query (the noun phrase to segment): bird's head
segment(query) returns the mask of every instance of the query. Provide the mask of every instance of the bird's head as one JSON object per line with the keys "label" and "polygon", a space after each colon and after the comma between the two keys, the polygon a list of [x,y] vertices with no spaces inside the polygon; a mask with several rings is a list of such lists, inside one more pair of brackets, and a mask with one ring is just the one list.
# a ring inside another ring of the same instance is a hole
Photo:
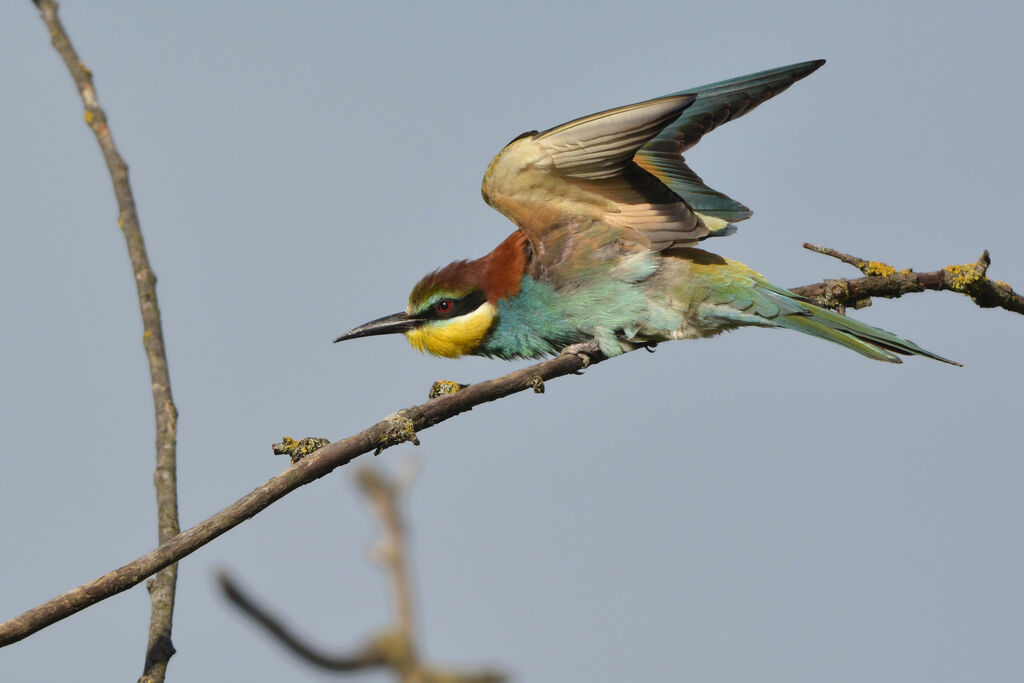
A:
{"label": "bird's head", "polygon": [[498,318],[497,301],[519,292],[529,249],[525,236],[517,231],[489,254],[477,260],[454,262],[425,276],[413,288],[405,311],[382,317],[359,326],[337,338],[336,342],[366,336],[403,333],[414,348],[436,356],[455,357],[477,353]]}
{"label": "bird's head", "polygon": [[436,356],[455,357],[474,353],[491,328],[496,316],[496,308],[485,295],[478,261],[457,261],[424,277],[412,290],[406,310],[371,321],[353,329],[335,340],[340,341],[366,336],[396,333],[403,333],[414,348]]}

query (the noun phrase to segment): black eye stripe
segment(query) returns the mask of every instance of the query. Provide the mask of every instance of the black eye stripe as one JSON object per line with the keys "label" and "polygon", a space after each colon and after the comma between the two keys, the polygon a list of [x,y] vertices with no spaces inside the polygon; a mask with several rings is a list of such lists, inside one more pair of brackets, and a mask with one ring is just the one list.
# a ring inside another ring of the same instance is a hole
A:
{"label": "black eye stripe", "polygon": [[[412,316],[413,318],[427,320],[444,320],[467,314],[475,310],[487,300],[484,294],[477,290],[461,298],[449,298],[436,301],[428,308]],[[451,301],[451,307],[446,311],[439,311],[438,304],[442,301]]]}
{"label": "black eye stripe", "polygon": [[453,299],[451,308],[444,314],[443,318],[449,318],[461,316],[471,312],[475,310],[487,300],[482,292],[475,291],[460,299]]}

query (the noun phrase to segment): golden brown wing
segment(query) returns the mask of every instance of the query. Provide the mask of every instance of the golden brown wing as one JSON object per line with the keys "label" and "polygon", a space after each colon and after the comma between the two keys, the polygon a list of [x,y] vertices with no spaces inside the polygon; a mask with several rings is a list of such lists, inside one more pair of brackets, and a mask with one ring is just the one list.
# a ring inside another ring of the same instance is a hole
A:
{"label": "golden brown wing", "polygon": [[485,173],[482,190],[485,201],[513,221],[525,234],[538,255],[543,255],[550,230],[578,223],[581,219],[592,225],[594,221],[625,230],[636,242],[657,250],[673,246],[693,245],[709,232],[701,220],[680,197],[632,160],[637,152],[663,129],[678,119],[682,111],[696,99],[691,94],[677,94],[601,112],[569,122],[543,132],[521,136],[505,147],[494,159]]}

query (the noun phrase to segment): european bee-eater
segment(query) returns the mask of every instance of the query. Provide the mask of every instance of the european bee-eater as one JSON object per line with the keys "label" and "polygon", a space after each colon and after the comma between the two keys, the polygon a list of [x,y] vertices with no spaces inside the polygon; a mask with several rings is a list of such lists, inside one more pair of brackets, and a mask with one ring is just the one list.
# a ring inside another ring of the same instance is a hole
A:
{"label": "european bee-eater", "polygon": [[510,219],[519,229],[483,258],[455,262],[424,277],[411,292],[406,310],[359,326],[335,340],[402,332],[416,349],[448,358],[469,354],[503,358],[537,358],[584,344],[611,357],[640,346],[667,340],[707,337],[742,326],[782,327],[810,334],[842,345],[874,359],[899,363],[898,354],[915,354],[953,363],[898,336],[812,304],[809,300],[773,284],[747,266],[696,247],[702,239],[735,233],[734,223],[752,215],[747,207],[706,185],[686,164],[682,154],[717,126],[739,117],[822,66],[822,59],[756,73],[593,114],[541,132],[532,131],[516,137],[493,159],[482,180],[484,201]]}

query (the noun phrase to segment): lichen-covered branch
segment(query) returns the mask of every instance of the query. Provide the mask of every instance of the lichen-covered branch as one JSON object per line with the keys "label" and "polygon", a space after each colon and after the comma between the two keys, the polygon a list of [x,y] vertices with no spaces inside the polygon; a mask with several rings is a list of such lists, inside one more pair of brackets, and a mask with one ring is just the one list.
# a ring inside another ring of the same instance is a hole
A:
{"label": "lichen-covered branch", "polygon": [[[366,452],[376,452],[413,439],[423,430],[482,404],[528,389],[536,392],[552,379],[573,373],[604,360],[602,355],[565,354],[493,379],[466,386],[454,392],[436,396],[426,403],[402,410],[359,433],[325,446],[302,458],[290,468],[216,514],[166,542],[137,560],[55,598],[7,622],[0,624],[0,646],[10,644],[93,604],[136,585],[152,574],[186,556],[267,507],[290,492],[323,476]],[[826,291],[837,282],[846,303],[872,296],[896,296],[925,289],[949,289],[953,291],[971,291],[967,283],[954,281],[947,286],[923,286],[902,291],[888,288],[895,273],[847,281],[833,280],[792,289],[798,293],[827,303]],[[1020,298],[1007,284],[995,283],[998,291],[1008,291],[1007,310],[1024,313],[1017,302]],[[954,275],[971,266],[958,266],[937,271]],[[966,280],[978,281],[988,278],[971,275]],[[985,305],[984,293],[979,291],[979,305]]]}
{"label": "lichen-covered branch", "polygon": [[326,670],[350,672],[376,668],[389,668],[402,683],[499,683],[505,679],[502,673],[487,670],[468,672],[433,667],[422,662],[416,642],[412,584],[407,560],[408,544],[406,528],[400,506],[401,485],[372,466],[358,470],[357,478],[360,488],[369,500],[382,527],[383,537],[373,554],[385,569],[390,581],[395,605],[394,625],[371,639],[354,653],[329,655],[298,637],[277,618],[246,594],[230,576],[222,573],[218,579],[226,597],[247,615],[263,627],[289,650],[309,663]]}
{"label": "lichen-covered branch", "polygon": [[[470,385],[458,392],[440,396],[422,404],[405,409],[358,433],[320,448],[221,511],[165,542],[152,551],[134,561],[54,598],[0,625],[0,647],[16,642],[95,603],[131,588],[156,572],[181,559],[264,509],[292,491],[325,475],[365,453],[384,449],[408,441],[419,432],[477,406],[534,387],[538,379],[545,381],[578,371],[585,365],[581,355],[562,355],[497,378]],[[396,433],[395,424],[400,419],[404,426],[401,434]],[[595,355],[589,363],[594,364],[604,359]]]}
{"label": "lichen-covered branch", "polygon": [[952,291],[967,295],[979,306],[985,308],[998,307],[1024,315],[1024,296],[1017,293],[1006,283],[988,278],[986,274],[991,262],[988,251],[984,251],[975,263],[950,265],[937,271],[921,273],[908,269],[899,270],[883,262],[866,260],[822,246],[805,243],[804,248],[836,258],[859,269],[866,277],[852,280],[843,279],[829,280],[810,286],[794,288],[793,291],[813,299],[823,305],[835,308],[848,306],[858,308],[869,305],[872,297],[896,298],[906,294],[924,291]]}
{"label": "lichen-covered branch", "polygon": [[[98,101],[90,70],[82,63],[58,17],[58,6],[54,0],[34,0],[49,31],[53,45],[65,63],[79,92],[85,108],[85,121],[96,137],[110,174],[119,211],[118,222],[126,241],[136,283],[144,330],[143,343],[150,369],[156,422],[156,465],[154,479],[156,489],[159,544],[164,544],[179,533],[176,474],[176,434],[177,412],[172,398],[160,316],[156,293],[156,278],[150,266],[140,227],[126,164],[115,146],[104,111]],[[164,567],[148,585],[151,598],[151,619],[144,671],[140,681],[156,683],[163,681],[168,660],[174,653],[171,634],[177,572],[177,565],[173,563]]]}

